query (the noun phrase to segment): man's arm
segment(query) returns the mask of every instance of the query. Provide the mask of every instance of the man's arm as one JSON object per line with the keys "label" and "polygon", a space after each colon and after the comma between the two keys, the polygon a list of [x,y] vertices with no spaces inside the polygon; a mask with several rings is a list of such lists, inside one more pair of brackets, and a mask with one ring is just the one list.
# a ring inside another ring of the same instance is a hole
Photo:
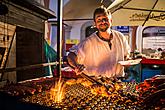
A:
{"label": "man's arm", "polygon": [[78,58],[76,54],[74,52],[70,52],[68,55],[67,59],[69,64],[69,66],[70,66],[74,69],[76,73],[79,73],[84,70],[85,66],[83,64],[79,64],[78,62]]}
{"label": "man's arm", "polygon": [[75,53],[71,52],[67,55],[69,56],[67,58],[69,65],[70,66],[75,69],[78,63],[77,60],[77,55]]}

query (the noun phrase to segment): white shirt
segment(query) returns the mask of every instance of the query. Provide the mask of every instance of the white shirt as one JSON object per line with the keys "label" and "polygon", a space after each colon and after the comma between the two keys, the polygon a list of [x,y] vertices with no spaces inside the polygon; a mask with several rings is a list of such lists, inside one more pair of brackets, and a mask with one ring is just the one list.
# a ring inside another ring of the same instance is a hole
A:
{"label": "white shirt", "polygon": [[111,50],[108,43],[108,42],[102,40],[94,33],[83,41],[81,42],[77,45],[71,48],[70,51],[75,53],[78,57],[78,63],[80,64],[84,64],[85,68],[86,66],[86,71],[85,73],[89,75],[94,75],[99,76],[99,75],[108,77],[112,77],[116,76],[119,77],[124,76],[123,67],[117,62],[125,60],[124,59],[124,56],[128,55],[130,51],[130,48],[126,39],[124,35],[118,31],[112,30],[113,39],[111,40],[112,46]]}

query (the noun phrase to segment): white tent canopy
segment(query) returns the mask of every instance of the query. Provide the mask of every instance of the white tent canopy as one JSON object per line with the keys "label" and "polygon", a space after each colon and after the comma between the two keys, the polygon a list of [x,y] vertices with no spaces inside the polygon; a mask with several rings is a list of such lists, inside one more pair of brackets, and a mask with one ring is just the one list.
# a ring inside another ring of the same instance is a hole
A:
{"label": "white tent canopy", "polygon": [[148,26],[165,26],[165,0],[116,0],[107,8],[111,11],[113,19],[113,26]]}
{"label": "white tent canopy", "polygon": [[[71,20],[86,19],[93,19],[93,13],[95,9],[96,8],[102,5],[100,4],[103,4],[106,8],[107,7],[113,2],[110,0],[103,0],[103,1],[101,0],[68,0],[68,2],[64,5],[63,10],[63,20]],[[102,3],[101,2],[102,1]]]}

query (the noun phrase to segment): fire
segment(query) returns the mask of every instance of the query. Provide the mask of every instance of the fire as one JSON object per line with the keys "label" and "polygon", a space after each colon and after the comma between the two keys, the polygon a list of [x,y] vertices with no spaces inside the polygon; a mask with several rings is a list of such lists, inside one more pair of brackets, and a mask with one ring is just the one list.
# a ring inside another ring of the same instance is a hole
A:
{"label": "fire", "polygon": [[99,94],[103,96],[108,96],[107,91],[106,93],[106,88],[102,86],[99,86],[91,88],[91,90],[92,94],[96,94],[95,95]]}
{"label": "fire", "polygon": [[78,84],[81,83],[83,86],[88,87],[92,85],[93,84],[89,81],[83,78],[80,78],[76,80],[75,79],[71,79],[66,82],[67,85],[77,84],[76,83]]}
{"label": "fire", "polygon": [[55,86],[53,89],[52,87],[50,91],[51,97],[51,99],[54,100],[55,103],[59,103],[63,101],[61,100],[64,99],[65,95],[64,97],[65,92],[64,87],[65,89],[65,85],[60,79],[56,84],[55,82]]}

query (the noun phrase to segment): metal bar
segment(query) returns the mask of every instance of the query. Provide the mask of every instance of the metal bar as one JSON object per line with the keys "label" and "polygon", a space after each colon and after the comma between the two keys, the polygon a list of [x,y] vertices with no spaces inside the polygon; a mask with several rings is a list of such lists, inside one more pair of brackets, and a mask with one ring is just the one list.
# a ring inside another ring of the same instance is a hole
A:
{"label": "metal bar", "polygon": [[91,77],[86,75],[85,73],[81,73],[80,76],[84,78],[93,83],[96,83],[96,81],[92,78]]}
{"label": "metal bar", "polygon": [[146,11],[159,12],[165,12],[165,10],[161,10],[149,9],[138,8],[126,7],[122,7],[124,6],[120,7],[123,9],[136,10],[142,11]]}
{"label": "metal bar", "polygon": [[48,63],[44,63],[31,65],[19,67],[14,68],[16,67],[8,68],[3,69],[5,68],[1,69],[0,68],[0,73],[1,73],[5,72],[3,73],[8,72],[16,71],[29,69],[34,68],[38,68],[47,66],[52,65],[56,65],[59,63],[57,62],[52,62]]}
{"label": "metal bar", "polygon": [[57,16],[57,60],[59,63],[57,66],[57,74],[60,78],[61,76],[61,67],[62,53],[62,6],[63,2],[62,1],[64,0],[58,0],[58,4],[57,7],[58,5]]}
{"label": "metal bar", "polygon": [[80,19],[76,18],[78,19],[63,19],[63,21],[77,21],[90,20],[94,20],[91,18],[78,18]]}

